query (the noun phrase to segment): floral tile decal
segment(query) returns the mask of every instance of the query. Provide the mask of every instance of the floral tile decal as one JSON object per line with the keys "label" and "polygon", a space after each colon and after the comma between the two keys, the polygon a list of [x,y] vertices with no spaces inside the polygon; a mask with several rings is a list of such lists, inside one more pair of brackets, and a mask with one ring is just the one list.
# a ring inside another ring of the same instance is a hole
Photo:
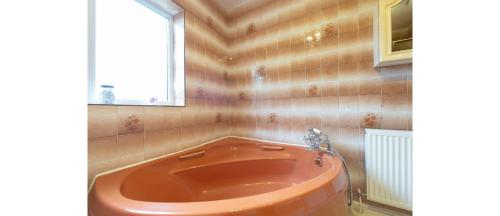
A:
{"label": "floral tile decal", "polygon": [[257,66],[253,71],[253,75],[254,79],[258,80],[262,80],[264,79],[266,75],[265,70],[265,66],[261,65],[262,66]]}
{"label": "floral tile decal", "polygon": [[271,123],[277,123],[277,114],[273,112],[269,114],[268,118],[268,122]]}
{"label": "floral tile decal", "polygon": [[327,23],[324,28],[324,37],[333,37],[337,35],[337,29],[333,23]]}
{"label": "floral tile decal", "polygon": [[131,115],[126,118],[124,126],[129,133],[130,132],[136,131],[140,126],[140,119],[135,115]]}
{"label": "floral tile decal", "polygon": [[375,125],[377,118],[375,114],[371,113],[367,114],[364,118],[364,122],[366,126],[370,126],[370,127]]}
{"label": "floral tile decal", "polygon": [[250,23],[247,28],[247,35],[249,35],[255,32],[256,30],[255,25],[254,23]]}
{"label": "floral tile decal", "polygon": [[244,92],[242,90],[240,93],[239,91],[238,98],[240,100],[244,100],[245,98],[246,97]]}
{"label": "floral tile decal", "polygon": [[310,85],[308,88],[308,95],[311,96],[317,96],[319,94],[318,89],[319,88],[315,85]]}

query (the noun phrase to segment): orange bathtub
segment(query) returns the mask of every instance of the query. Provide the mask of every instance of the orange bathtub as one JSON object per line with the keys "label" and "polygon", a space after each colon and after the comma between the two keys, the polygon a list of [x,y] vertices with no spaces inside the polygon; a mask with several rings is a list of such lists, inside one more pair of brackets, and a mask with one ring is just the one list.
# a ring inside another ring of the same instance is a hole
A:
{"label": "orange bathtub", "polygon": [[227,215],[294,215],[298,216],[309,215],[342,216],[347,215],[346,189],[348,181],[339,159],[323,155],[323,166],[319,167],[314,162],[318,152],[305,151],[303,147],[231,137],[215,141],[202,146],[98,177],[95,181],[89,195],[89,214],[95,216],[150,215],[216,216]]}

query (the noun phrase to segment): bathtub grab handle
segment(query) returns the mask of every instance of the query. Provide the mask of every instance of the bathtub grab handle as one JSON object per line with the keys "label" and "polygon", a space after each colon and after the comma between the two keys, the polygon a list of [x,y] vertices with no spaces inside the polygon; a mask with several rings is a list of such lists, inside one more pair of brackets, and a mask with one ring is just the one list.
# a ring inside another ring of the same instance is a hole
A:
{"label": "bathtub grab handle", "polygon": [[261,150],[274,151],[279,151],[284,150],[284,147],[278,146],[269,146],[263,145],[262,147],[261,145]]}
{"label": "bathtub grab handle", "polygon": [[178,158],[181,160],[185,160],[192,159],[204,156],[205,154],[205,150],[200,151],[191,153],[190,153],[183,155],[179,156]]}

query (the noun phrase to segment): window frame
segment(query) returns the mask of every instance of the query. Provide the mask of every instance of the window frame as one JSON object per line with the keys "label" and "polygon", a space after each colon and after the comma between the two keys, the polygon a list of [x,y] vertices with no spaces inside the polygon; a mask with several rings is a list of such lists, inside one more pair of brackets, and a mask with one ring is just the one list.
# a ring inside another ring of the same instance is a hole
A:
{"label": "window frame", "polygon": [[174,15],[159,9],[145,0],[135,0],[136,2],[141,4],[166,19],[167,43],[167,79],[165,84],[167,85],[167,96],[166,101],[160,101],[154,104],[149,103],[145,100],[121,99],[115,99],[115,103],[111,104],[106,104],[100,103],[99,99],[96,95],[96,86],[95,79],[96,69],[95,65],[96,47],[96,1],[98,0],[88,0],[88,56],[87,54],[88,62],[88,105],[109,105],[132,106],[137,105],[141,106],[145,105],[150,106],[184,106],[186,105],[175,105],[175,83],[174,85],[175,78],[175,42],[174,19]]}

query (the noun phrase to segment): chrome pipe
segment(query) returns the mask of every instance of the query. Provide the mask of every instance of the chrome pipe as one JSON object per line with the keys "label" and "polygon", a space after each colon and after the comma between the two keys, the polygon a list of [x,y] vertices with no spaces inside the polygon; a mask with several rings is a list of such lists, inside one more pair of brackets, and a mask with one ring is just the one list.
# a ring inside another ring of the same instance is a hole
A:
{"label": "chrome pipe", "polygon": [[[309,128],[308,133],[304,136],[304,140],[306,143],[306,150],[311,151],[317,151],[320,157],[322,153],[325,153],[332,157],[338,157],[342,161],[343,167],[348,179],[348,206],[351,206],[352,202],[352,184],[349,172],[347,168],[346,162],[343,156],[337,151],[333,147],[333,146],[329,140],[327,135],[320,130],[316,128]],[[322,162],[316,158],[315,162],[318,166],[322,166]],[[326,149],[320,146],[322,144],[326,144]]]}

